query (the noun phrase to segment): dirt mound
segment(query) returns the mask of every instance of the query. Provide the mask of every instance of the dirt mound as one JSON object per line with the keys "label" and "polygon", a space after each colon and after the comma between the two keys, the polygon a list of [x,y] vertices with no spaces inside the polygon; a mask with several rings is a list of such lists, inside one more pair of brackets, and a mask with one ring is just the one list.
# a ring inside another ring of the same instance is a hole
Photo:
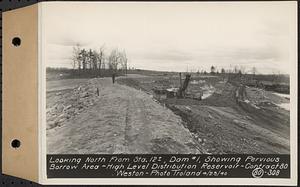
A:
{"label": "dirt mound", "polygon": [[78,115],[82,112],[89,107],[94,105],[97,99],[97,90],[90,81],[86,81],[86,84],[82,84],[77,86],[73,89],[68,89],[59,91],[55,91],[47,92],[47,114],[46,112],[47,120],[47,129],[51,129],[63,125],[63,122]]}

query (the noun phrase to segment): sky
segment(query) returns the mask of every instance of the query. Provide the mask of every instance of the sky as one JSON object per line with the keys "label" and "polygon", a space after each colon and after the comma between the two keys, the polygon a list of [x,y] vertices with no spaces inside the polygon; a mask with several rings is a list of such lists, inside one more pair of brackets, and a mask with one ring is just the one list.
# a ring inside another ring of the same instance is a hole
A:
{"label": "sky", "polygon": [[187,71],[209,70],[213,64],[218,69],[225,68],[242,67],[249,72],[254,66],[259,73],[289,73],[292,67],[294,58],[290,57],[296,53],[296,2],[226,2],[210,3],[206,2],[198,3],[130,3],[62,2],[47,2],[42,4],[41,15],[41,23],[44,57],[47,67],[72,67],[72,49],[78,43],[84,48],[91,48],[97,50],[103,46],[107,54],[114,48],[124,49],[127,53],[129,66],[133,68],[167,71]]}

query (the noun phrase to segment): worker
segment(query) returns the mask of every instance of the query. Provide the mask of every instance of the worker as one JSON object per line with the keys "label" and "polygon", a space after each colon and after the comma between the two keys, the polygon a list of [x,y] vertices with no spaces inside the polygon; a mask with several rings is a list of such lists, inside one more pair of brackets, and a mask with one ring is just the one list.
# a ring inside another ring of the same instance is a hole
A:
{"label": "worker", "polygon": [[112,81],[114,85],[115,82],[115,73],[113,73],[112,76]]}

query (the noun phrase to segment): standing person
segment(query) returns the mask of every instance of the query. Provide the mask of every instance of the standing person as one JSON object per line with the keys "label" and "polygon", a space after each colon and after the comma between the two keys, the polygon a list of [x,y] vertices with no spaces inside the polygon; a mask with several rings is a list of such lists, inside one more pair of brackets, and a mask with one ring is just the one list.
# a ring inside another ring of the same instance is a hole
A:
{"label": "standing person", "polygon": [[115,73],[113,73],[112,76],[112,81],[114,85],[115,82]]}

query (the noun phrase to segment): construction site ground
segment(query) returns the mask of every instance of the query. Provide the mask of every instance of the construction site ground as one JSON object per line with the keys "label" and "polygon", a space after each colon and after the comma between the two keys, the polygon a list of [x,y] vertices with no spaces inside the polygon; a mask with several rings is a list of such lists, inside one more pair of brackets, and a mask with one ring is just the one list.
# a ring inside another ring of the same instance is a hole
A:
{"label": "construction site ground", "polygon": [[[147,94],[143,92],[127,86],[118,84],[112,84],[111,78],[100,78],[96,79],[70,80],[49,81],[47,87],[50,91],[47,92],[47,152],[53,154],[99,154],[103,153],[110,154],[132,153],[137,154],[151,153],[156,154],[199,153],[197,145],[188,129],[183,126],[181,118],[173,113],[171,110],[156,102]],[[61,89],[52,88],[62,82]]]}
{"label": "construction site ground", "polygon": [[88,153],[92,154],[101,153],[152,153],[157,154],[180,153],[184,154],[191,153],[221,154],[234,153],[247,153],[251,154],[262,153],[289,153],[289,146],[290,122],[288,105],[289,101],[288,96],[279,95],[271,92],[256,88],[244,86],[236,82],[231,82],[221,76],[205,76],[193,77],[187,91],[192,93],[202,89],[205,96],[203,100],[168,98],[164,100],[158,100],[153,97],[153,88],[168,88],[178,86],[178,76],[154,76],[130,75],[126,77],[117,77],[117,83],[113,84],[110,78],[82,79],[71,79],[47,81],[47,153],[66,153],[73,154]]}

